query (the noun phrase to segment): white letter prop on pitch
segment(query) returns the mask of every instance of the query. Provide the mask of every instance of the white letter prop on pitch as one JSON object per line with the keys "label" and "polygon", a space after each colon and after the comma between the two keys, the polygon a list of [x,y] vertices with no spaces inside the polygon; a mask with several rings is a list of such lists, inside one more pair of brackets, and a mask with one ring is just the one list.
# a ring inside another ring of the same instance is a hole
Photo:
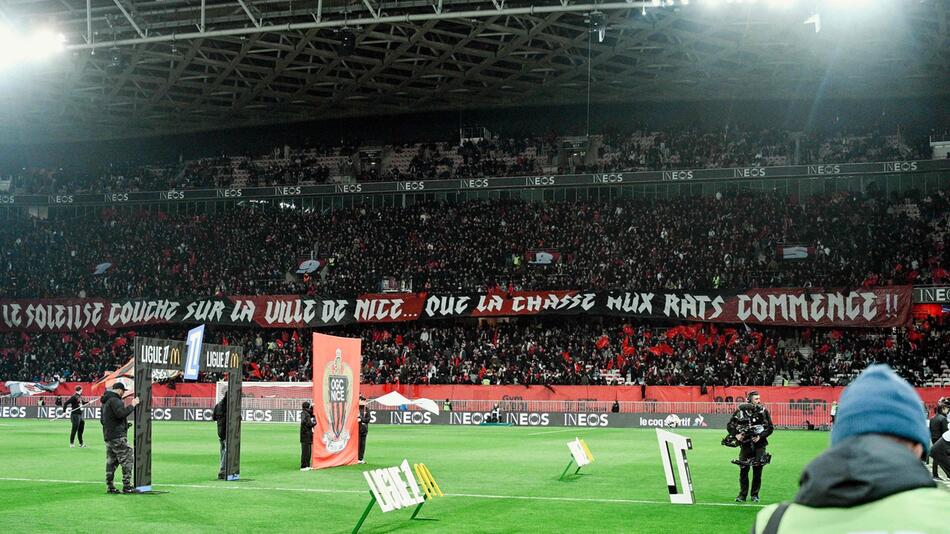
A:
{"label": "white letter prop on pitch", "polygon": [[[657,428],[656,431],[662,462],[670,496],[671,504],[694,504],[693,488],[689,468],[686,457],[686,451],[692,449],[691,440],[686,437]],[[682,491],[678,491],[677,484],[677,479],[674,474],[668,445],[673,445],[680,482],[682,486]]]}
{"label": "white letter prop on pitch", "polygon": [[397,407],[407,405],[411,405],[416,406],[426,411],[437,415],[440,413],[437,403],[430,399],[422,398],[411,400],[397,392],[394,391],[373,399],[373,401],[387,407]]}
{"label": "white letter prop on pitch", "polygon": [[363,474],[382,512],[386,512],[420,504],[424,501],[417,482],[410,468],[408,461],[404,460],[399,467],[383,468],[365,472]]}
{"label": "white letter prop on pitch", "polygon": [[578,467],[582,467],[590,464],[593,460],[593,458],[584,442],[577,437],[575,440],[567,443],[571,453]]}
{"label": "white letter prop on pitch", "polygon": [[576,463],[577,467],[573,475],[579,474],[581,468],[593,462],[594,458],[587,444],[581,438],[575,438],[575,440],[567,443],[572,457],[559,478],[559,480],[564,480],[572,466]]}

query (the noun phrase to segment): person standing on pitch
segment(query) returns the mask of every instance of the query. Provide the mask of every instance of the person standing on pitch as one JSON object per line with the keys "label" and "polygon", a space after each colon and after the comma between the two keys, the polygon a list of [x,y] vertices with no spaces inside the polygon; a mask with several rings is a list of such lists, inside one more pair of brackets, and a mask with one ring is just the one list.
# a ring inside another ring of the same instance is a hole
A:
{"label": "person standing on pitch", "polygon": [[367,405],[367,401],[365,397],[360,394],[359,401],[359,414],[358,421],[359,425],[358,464],[365,464],[364,456],[366,443],[368,432],[368,426],[370,419],[370,413]]}
{"label": "person standing on pitch", "polygon": [[[950,431],[946,431],[933,445],[931,452],[931,457],[935,466],[934,470],[936,474],[936,466],[941,467],[947,477],[950,477]],[[936,475],[933,478],[938,479]]]}
{"label": "person standing on pitch", "polygon": [[213,419],[217,424],[217,432],[219,440],[220,459],[219,468],[218,479],[223,481],[226,477],[227,439],[228,413],[228,393],[226,390],[223,397],[215,406],[213,410]]}
{"label": "person standing on pitch", "polygon": [[749,471],[752,471],[751,497],[753,502],[759,502],[759,492],[761,487],[763,466],[768,463],[770,457],[766,454],[767,438],[775,430],[768,410],[761,403],[761,397],[757,391],[750,391],[747,396],[748,403],[741,404],[731,418],[727,426],[728,431],[740,444],[740,455],[738,461],[733,461],[741,467],[739,476],[740,490],[735,502],[745,502],[749,491]]}
{"label": "person standing on pitch", "polygon": [[301,454],[300,471],[311,471],[312,448],[313,438],[313,430],[316,425],[316,420],[314,416],[312,407],[310,402],[303,402],[300,414],[300,432]]}
{"label": "person standing on pitch", "polygon": [[[949,429],[947,414],[950,410],[950,406],[943,404],[938,404],[935,410],[935,414],[929,423],[930,434],[932,443],[936,444]],[[938,465],[937,461],[933,461],[932,470],[933,479],[941,480],[938,474]],[[950,473],[946,473],[945,467],[945,474],[950,475]]]}
{"label": "person standing on pitch", "polygon": [[800,487],[793,503],[773,504],[759,512],[752,530],[752,534],[827,534],[871,532],[889,533],[944,534],[950,524],[950,494],[939,488],[919,459],[930,447],[930,435],[922,420],[920,409],[921,399],[913,387],[886,365],[872,365],[863,371],[842,393],[835,425],[831,433],[831,447],[806,466],[800,478]]}
{"label": "person standing on pitch", "polygon": [[133,467],[133,451],[128,442],[127,437],[128,426],[127,417],[133,413],[140,401],[138,397],[134,398],[129,406],[124,405],[123,399],[126,389],[122,382],[116,382],[111,389],[105,392],[101,398],[101,421],[106,447],[106,471],[107,493],[114,494],[120,493],[113,484],[114,476],[117,465],[121,465],[122,471],[123,486],[121,493],[128,494],[135,493],[131,483]]}
{"label": "person standing on pitch", "polygon": [[83,437],[84,428],[85,424],[82,409],[82,386],[77,386],[74,394],[64,403],[64,410],[68,413],[71,422],[70,443],[70,448],[75,448],[75,439],[78,434],[79,448],[85,448]]}

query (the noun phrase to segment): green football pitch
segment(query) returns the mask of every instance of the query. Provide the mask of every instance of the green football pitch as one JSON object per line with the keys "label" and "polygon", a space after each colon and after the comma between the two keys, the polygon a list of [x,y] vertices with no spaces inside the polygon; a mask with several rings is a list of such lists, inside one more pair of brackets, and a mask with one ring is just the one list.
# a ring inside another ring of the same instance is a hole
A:
{"label": "green football pitch", "polygon": [[[350,532],[370,499],[362,470],[399,465],[403,459],[427,465],[447,496],[426,503],[416,520],[410,521],[411,509],[382,513],[375,507],[360,530],[367,533],[403,531],[434,532],[542,532],[747,533],[760,505],[735,503],[738,467],[730,463],[738,451],[720,446],[723,430],[681,430],[694,441],[688,456],[697,503],[691,506],[670,504],[654,430],[515,427],[371,426],[365,464],[308,472],[299,471],[298,428],[289,424],[245,424],[242,430],[242,481],[216,481],[218,448],[214,424],[161,422],[153,426],[153,495],[106,495],[104,480],[105,453],[99,421],[87,421],[87,448],[68,449],[68,422],[0,419],[0,522],[42,532]],[[828,433],[779,431],[770,440],[773,463],[765,468],[761,505],[793,498],[802,467],[827,446]],[[570,458],[566,442],[575,437],[585,438],[596,460],[568,481],[557,480]]]}

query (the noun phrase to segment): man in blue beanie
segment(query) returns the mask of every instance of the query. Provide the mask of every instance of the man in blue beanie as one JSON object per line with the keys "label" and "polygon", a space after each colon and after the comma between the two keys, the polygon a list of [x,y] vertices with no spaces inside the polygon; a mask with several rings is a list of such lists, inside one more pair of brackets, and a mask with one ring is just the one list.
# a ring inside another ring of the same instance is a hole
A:
{"label": "man in blue beanie", "polygon": [[818,534],[862,532],[934,534],[947,532],[950,527],[950,492],[938,488],[919,458],[931,447],[930,435],[920,408],[922,400],[910,384],[898,376],[886,365],[872,365],[847,387],[841,397],[831,438],[831,447],[807,466],[802,473],[799,491],[793,503],[771,505],[760,511],[752,530],[753,534],[783,534],[803,532]]}

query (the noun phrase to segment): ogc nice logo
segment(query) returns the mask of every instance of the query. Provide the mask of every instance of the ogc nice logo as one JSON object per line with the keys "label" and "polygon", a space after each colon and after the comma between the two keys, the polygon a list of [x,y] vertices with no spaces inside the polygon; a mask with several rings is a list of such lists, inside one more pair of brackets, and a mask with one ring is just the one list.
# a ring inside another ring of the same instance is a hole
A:
{"label": "ogc nice logo", "polygon": [[325,370],[323,382],[323,400],[329,428],[322,438],[328,452],[336,454],[345,449],[350,437],[346,430],[353,385],[353,371],[342,359],[342,350],[338,348],[333,361],[329,362]]}

